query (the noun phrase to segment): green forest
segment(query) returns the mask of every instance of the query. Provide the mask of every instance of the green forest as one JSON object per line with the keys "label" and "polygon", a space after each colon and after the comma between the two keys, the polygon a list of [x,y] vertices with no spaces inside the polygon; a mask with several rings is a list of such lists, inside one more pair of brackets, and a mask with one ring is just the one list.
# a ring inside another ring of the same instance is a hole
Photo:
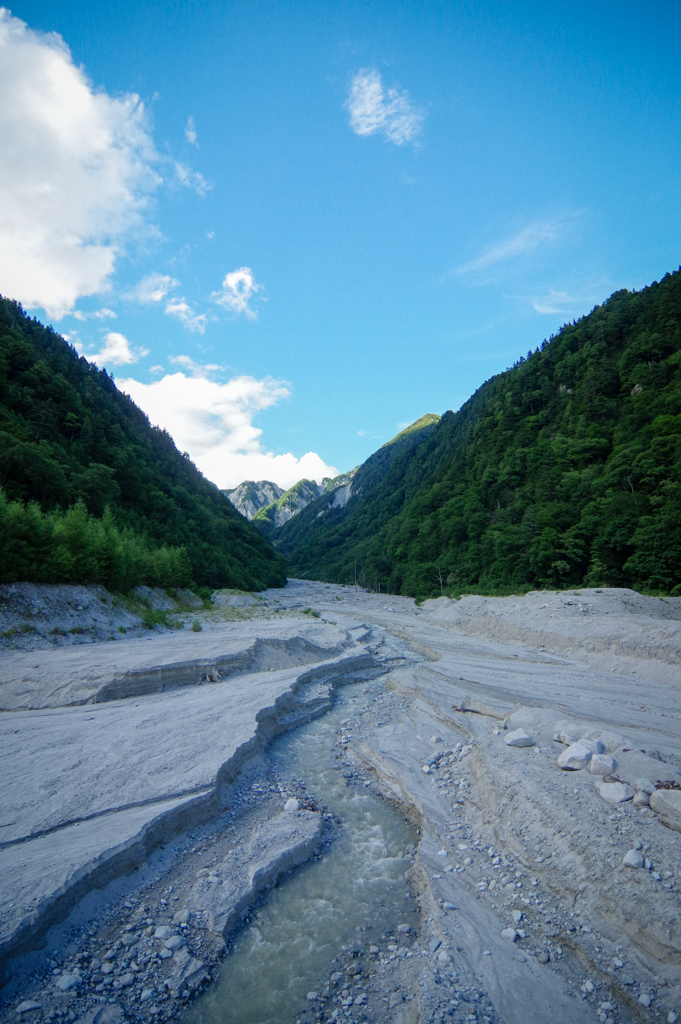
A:
{"label": "green forest", "polygon": [[123,593],[138,585],[230,587],[253,590],[286,584],[285,564],[266,539],[241,516],[217,487],[205,479],[187,456],[180,453],[168,433],[154,427],[130,398],[117,390],[113,377],[91,365],[52,329],[27,316],[19,304],[0,297],[0,581],[102,583]]}
{"label": "green forest", "polygon": [[681,594],[681,271],[636,293],[622,289],[577,322],[570,323],[508,370],[487,381],[457,413],[449,412],[419,443],[399,453],[384,473],[353,496],[344,508],[334,508],[322,497],[274,533],[275,546],[289,559],[289,575],[343,583],[359,581],[370,588],[419,597],[472,592],[499,594],[545,588],[624,586],[655,593]]}

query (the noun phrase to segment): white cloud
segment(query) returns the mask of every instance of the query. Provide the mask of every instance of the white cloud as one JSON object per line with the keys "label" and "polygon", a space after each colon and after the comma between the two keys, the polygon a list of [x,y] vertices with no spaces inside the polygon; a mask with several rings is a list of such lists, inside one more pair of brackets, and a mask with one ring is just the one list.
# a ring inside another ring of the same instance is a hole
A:
{"label": "white cloud", "polygon": [[197,138],[197,134],[195,126],[194,117],[190,116],[188,119],[185,129],[185,136],[186,140],[190,145],[194,145],[197,149],[199,148]]}
{"label": "white cloud", "polygon": [[513,236],[488,248],[481,256],[458,267],[452,273],[457,276],[486,270],[501,262],[533,252],[546,242],[555,241],[563,235],[567,226],[567,220],[563,218],[558,218],[553,220],[537,221],[527,226]]}
{"label": "white cloud", "polygon": [[207,314],[196,314],[191,308],[184,297],[177,299],[172,299],[166,304],[165,313],[178,318],[186,329],[194,333],[204,333],[207,320]]}
{"label": "white cloud", "polygon": [[237,315],[244,314],[247,319],[253,320],[257,319],[257,312],[251,309],[248,304],[252,296],[263,290],[263,286],[255,283],[251,268],[242,267],[224,276],[221,292],[213,292],[212,297],[216,304]]}
{"label": "white cloud", "polygon": [[168,430],[180,451],[187,451],[200,470],[221,488],[233,487],[247,479],[269,479],[286,488],[304,477],[318,480],[338,474],[337,468],[327,465],[315,452],[308,452],[299,459],[290,453],[279,455],[265,450],[260,439],[263,432],[252,423],[256,414],[290,395],[290,389],[286,382],[242,376],[221,384],[202,376],[188,376],[180,372],[167,375],[155,383],[144,384],[131,378],[117,382],[148,415],[152,423]]}
{"label": "white cloud", "polygon": [[174,165],[177,179],[182,186],[191,189],[201,196],[205,195],[212,187],[210,183],[206,181],[200,173],[191,169],[176,161]]}
{"label": "white cloud", "polygon": [[69,312],[79,297],[104,291],[127,233],[142,228],[146,195],[162,182],[153,165],[159,160],[150,136],[145,106],[134,93],[116,99],[94,89],[82,69],[74,65],[69,49],[59,35],[34,32],[4,8],[0,9],[0,136],[3,145],[0,166],[0,287],[3,293],[21,301],[27,307],[42,306],[56,321]]}
{"label": "white cloud", "polygon": [[179,285],[179,282],[170,276],[157,273],[152,273],[140,281],[123,295],[124,299],[142,304],[148,304],[162,301],[169,292]]}
{"label": "white cloud", "polygon": [[188,356],[183,355],[175,357],[170,357],[170,362],[187,370],[193,377],[206,378],[212,373],[224,371],[224,367],[217,364],[198,364]]}
{"label": "white cloud", "polygon": [[355,133],[362,136],[372,135],[380,132],[390,141],[398,145],[402,145],[414,139],[420,133],[424,118],[423,111],[412,105],[407,92],[400,93],[395,89],[389,89],[386,98],[381,77],[377,71],[362,69],[353,78],[349,97],[346,106],[350,113],[350,125]]}
{"label": "white cloud", "polygon": [[85,321],[88,319],[96,319],[100,320],[111,319],[116,319],[117,317],[116,313],[110,309],[105,307],[101,309],[90,313],[88,313],[78,310],[74,311],[71,315],[77,320],[81,321]]}
{"label": "white cloud", "polygon": [[93,354],[82,353],[82,344],[77,344],[76,348],[91,362],[100,367],[107,365],[116,366],[133,364],[150,353],[148,349],[133,350],[128,340],[123,334],[116,332],[109,332],[105,337],[105,346],[99,353]]}
{"label": "white cloud", "polygon": [[532,304],[535,311],[541,314],[555,314],[572,312],[575,307],[575,300],[565,292],[561,292],[550,289],[548,294],[534,299]]}

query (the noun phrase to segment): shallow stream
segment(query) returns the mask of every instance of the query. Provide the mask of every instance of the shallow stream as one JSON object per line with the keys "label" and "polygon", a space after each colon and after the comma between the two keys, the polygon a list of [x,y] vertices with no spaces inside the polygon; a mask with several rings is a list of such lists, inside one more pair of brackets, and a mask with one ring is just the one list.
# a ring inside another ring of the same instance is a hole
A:
{"label": "shallow stream", "polygon": [[416,928],[418,921],[417,909],[409,896],[404,874],[410,863],[404,847],[416,841],[415,833],[397,810],[361,784],[348,786],[339,774],[338,737],[341,722],[363,711],[374,694],[383,691],[379,683],[355,683],[340,689],[331,712],[277,740],[268,751],[282,777],[291,776],[304,781],[308,794],[342,821],[341,834],[319,860],[308,863],[274,889],[249,922],[234,938],[231,952],[222,963],[219,978],[189,1012],[192,1024],[279,1024],[295,1020],[307,1004],[307,992],[320,990],[340,964],[333,962],[345,946],[376,943],[384,947],[383,937],[404,922]]}

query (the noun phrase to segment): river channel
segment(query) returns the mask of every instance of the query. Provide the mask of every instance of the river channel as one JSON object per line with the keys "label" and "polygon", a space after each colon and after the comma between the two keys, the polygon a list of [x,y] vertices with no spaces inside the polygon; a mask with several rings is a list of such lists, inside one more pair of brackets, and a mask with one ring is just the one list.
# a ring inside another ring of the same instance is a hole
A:
{"label": "river channel", "polygon": [[320,990],[338,965],[333,962],[349,945],[379,943],[402,922],[417,927],[418,913],[403,876],[410,863],[404,848],[418,839],[400,812],[363,785],[348,785],[339,771],[338,742],[340,723],[364,711],[374,696],[383,691],[379,682],[349,684],[338,691],[333,708],[322,717],[276,740],[268,752],[281,776],[292,776],[303,781],[310,796],[341,820],[340,834],[320,859],[308,863],[274,889],[234,940],[216,981],[190,1011],[191,1024],[282,1024],[296,1019],[307,1004],[307,992]]}

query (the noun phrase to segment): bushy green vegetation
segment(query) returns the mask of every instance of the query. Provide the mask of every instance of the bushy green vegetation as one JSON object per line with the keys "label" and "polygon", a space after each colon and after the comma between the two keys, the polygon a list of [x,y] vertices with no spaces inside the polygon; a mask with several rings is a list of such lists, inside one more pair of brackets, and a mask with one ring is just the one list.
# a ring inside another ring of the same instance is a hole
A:
{"label": "bushy green vegetation", "polygon": [[0,298],[0,482],[1,580],[100,582],[121,591],[142,583],[179,586],[190,582],[209,588],[230,587],[248,590],[285,585],[285,563],[263,536],[246,522],[221,492],[201,475],[187,455],[179,453],[168,433],[151,426],[145,414],[127,396],[118,391],[112,378],[87,362],[55,332],[28,317],[17,303]]}
{"label": "bushy green vegetation", "polygon": [[128,530],[119,530],[109,508],[100,519],[89,514],[82,499],[68,509],[43,512],[38,503],[9,502],[0,488],[0,534],[3,540],[0,550],[0,581],[27,580],[35,582],[61,582],[100,583],[115,591],[126,592],[139,584],[167,587],[188,585],[192,580],[192,568],[185,548],[149,547],[144,538]]}
{"label": "bushy green vegetation", "polygon": [[323,508],[321,498],[275,533],[275,544],[290,560],[289,575],[351,583],[356,569],[362,583],[397,593],[421,596],[472,591],[492,593],[579,586],[630,586],[649,591],[681,593],[681,271],[639,292],[620,291],[578,322],[565,325],[559,333],[510,369],[486,382],[457,414],[449,412],[419,444],[401,452],[375,484],[369,479],[344,508]]}

